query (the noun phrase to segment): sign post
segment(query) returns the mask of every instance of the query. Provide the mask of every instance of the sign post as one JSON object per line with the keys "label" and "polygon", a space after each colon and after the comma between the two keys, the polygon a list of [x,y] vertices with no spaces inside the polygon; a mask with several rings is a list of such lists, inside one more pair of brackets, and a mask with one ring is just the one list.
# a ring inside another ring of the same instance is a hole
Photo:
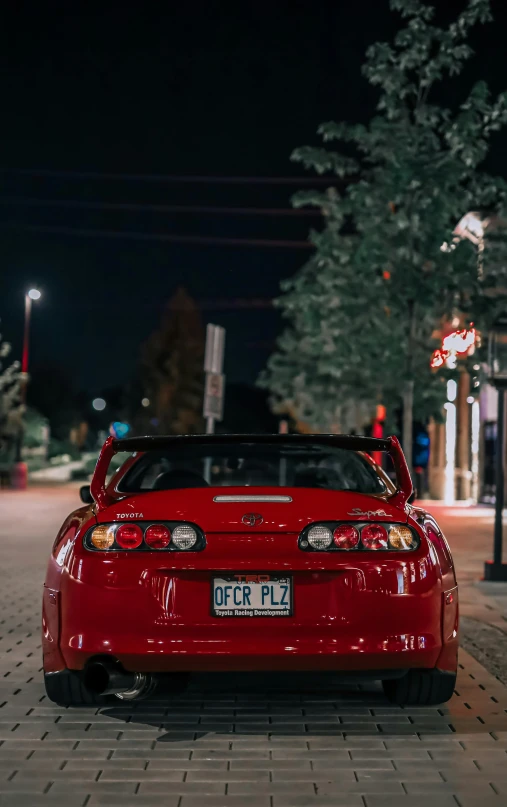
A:
{"label": "sign post", "polygon": [[484,579],[488,581],[501,582],[507,581],[507,563],[503,563],[503,519],[504,497],[505,467],[505,398],[507,391],[507,313],[499,316],[493,325],[489,334],[488,362],[489,380],[498,390],[498,399],[496,461],[495,510],[493,562],[486,561]]}
{"label": "sign post", "polygon": [[[221,421],[223,417],[223,412],[225,385],[225,377],[223,373],[223,366],[225,342],[225,328],[208,323],[206,333],[206,341],[204,367],[205,373],[205,384],[203,408],[203,415],[206,420],[206,434],[214,433],[215,421]],[[211,457],[206,457],[204,475],[207,482],[210,482],[211,468]]]}

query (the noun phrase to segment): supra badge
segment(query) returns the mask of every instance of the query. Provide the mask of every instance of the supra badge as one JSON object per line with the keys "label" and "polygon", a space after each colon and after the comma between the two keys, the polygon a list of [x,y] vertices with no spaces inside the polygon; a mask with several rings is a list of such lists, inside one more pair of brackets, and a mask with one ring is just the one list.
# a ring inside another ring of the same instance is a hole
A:
{"label": "supra badge", "polygon": [[258,526],[262,524],[264,520],[261,514],[255,513],[248,513],[243,516],[241,520],[244,525],[252,527],[254,526]]}
{"label": "supra badge", "polygon": [[389,515],[382,509],[366,511],[361,510],[361,508],[354,508],[346,515],[359,517],[364,518],[373,518],[385,516],[387,517]]}

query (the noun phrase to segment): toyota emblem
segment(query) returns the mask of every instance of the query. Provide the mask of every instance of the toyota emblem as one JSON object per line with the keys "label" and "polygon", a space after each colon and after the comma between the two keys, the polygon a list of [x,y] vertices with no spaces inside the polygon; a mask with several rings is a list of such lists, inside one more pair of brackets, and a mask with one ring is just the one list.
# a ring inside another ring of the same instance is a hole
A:
{"label": "toyota emblem", "polygon": [[242,518],[242,522],[244,525],[252,527],[261,525],[264,520],[261,514],[255,513],[246,513]]}

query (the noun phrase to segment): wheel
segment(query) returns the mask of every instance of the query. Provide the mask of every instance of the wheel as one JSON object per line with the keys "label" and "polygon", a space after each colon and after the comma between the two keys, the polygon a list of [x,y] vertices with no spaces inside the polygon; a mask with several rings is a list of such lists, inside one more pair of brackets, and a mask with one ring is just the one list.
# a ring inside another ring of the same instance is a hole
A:
{"label": "wheel", "polygon": [[55,703],[61,706],[97,706],[104,705],[108,702],[107,698],[95,694],[85,687],[82,675],[79,671],[64,670],[60,672],[44,674],[44,680],[47,697]]}
{"label": "wheel", "polygon": [[384,692],[387,698],[392,702],[402,706],[427,706],[440,704],[449,701],[453,695],[456,679],[456,673],[442,671],[434,669],[429,670],[417,669],[412,669],[402,678],[382,681]]}

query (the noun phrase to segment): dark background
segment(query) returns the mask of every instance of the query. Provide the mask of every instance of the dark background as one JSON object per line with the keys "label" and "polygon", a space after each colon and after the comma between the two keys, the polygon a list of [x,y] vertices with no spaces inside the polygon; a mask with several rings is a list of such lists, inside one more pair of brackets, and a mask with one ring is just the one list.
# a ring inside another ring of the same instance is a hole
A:
{"label": "dark background", "polygon": [[[400,22],[397,14],[389,14],[387,0],[319,2],[298,0],[174,3],[92,3],[75,0],[71,3],[4,3],[1,13],[2,190],[0,256],[0,329],[20,356],[25,290],[35,284],[44,295],[33,311],[31,369],[57,361],[91,398],[106,387],[127,382],[138,356],[139,345],[159,323],[162,307],[178,286],[183,285],[201,306],[204,319],[227,327],[226,373],[230,382],[253,383],[272,349],[281,322],[268,301],[278,293],[280,280],[293,274],[310,254],[302,247],[287,247],[181,244],[141,237],[148,234],[305,242],[309,227],[320,225],[316,217],[153,212],[146,204],[272,208],[289,208],[289,197],[301,184],[167,181],[168,176],[309,178],[288,159],[293,147],[318,141],[315,134],[319,122],[332,119],[367,121],[374,110],[376,94],[360,74],[365,48],[374,41],[390,37]],[[495,24],[478,29],[471,40],[478,53],[453,85],[452,102],[457,102],[474,79],[486,78],[495,92],[506,88],[505,47],[507,32],[507,3],[494,1]],[[487,168],[507,175],[505,134],[496,138]],[[61,200],[74,202],[129,203],[138,207],[128,210],[47,205]],[[66,232],[30,232],[30,226],[92,230],[85,238]],[[465,3],[439,0],[439,17],[451,18]],[[114,179],[113,175],[145,175],[144,179]],[[96,229],[125,236],[96,236]],[[41,207],[25,200],[45,200]]]}

